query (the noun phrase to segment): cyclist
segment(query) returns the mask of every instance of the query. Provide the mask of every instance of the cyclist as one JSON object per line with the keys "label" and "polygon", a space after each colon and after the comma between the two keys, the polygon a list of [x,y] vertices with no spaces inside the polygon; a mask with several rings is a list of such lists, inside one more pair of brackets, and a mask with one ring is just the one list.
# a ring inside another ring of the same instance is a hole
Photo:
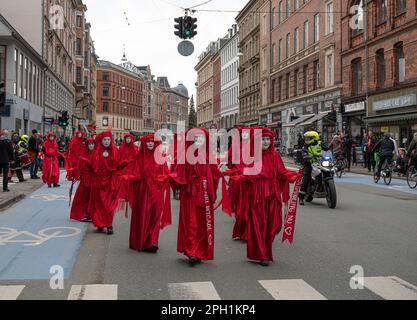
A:
{"label": "cyclist", "polygon": [[417,131],[415,134],[414,132],[414,137],[408,149],[407,153],[407,157],[411,158],[412,159],[412,163],[415,168],[417,168]]}
{"label": "cyclist", "polygon": [[379,178],[381,174],[382,166],[385,164],[386,160],[390,166],[391,164],[393,159],[393,155],[395,152],[395,145],[391,138],[391,137],[390,133],[385,133],[384,135],[378,142],[375,146],[373,150],[373,151],[378,152],[379,150],[380,159],[377,170],[377,177]]}
{"label": "cyclist", "polygon": [[304,134],[304,138],[305,146],[307,149],[307,155],[312,159],[305,161],[303,169],[303,178],[299,194],[299,201],[300,205],[304,205],[304,199],[310,182],[312,177],[312,164],[320,161],[321,155],[322,155],[322,151],[320,137],[318,133],[314,131],[309,131]]}

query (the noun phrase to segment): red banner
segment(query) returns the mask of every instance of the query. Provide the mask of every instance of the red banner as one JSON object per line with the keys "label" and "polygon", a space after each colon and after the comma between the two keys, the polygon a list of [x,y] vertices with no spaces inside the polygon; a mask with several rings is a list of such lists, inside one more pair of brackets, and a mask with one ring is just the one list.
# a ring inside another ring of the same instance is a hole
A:
{"label": "red banner", "polygon": [[282,242],[285,242],[287,240],[291,243],[293,243],[293,238],[295,229],[296,217],[298,202],[298,197],[301,186],[302,177],[301,177],[296,180],[295,185],[290,201],[288,212],[285,218],[284,231],[283,235]]}

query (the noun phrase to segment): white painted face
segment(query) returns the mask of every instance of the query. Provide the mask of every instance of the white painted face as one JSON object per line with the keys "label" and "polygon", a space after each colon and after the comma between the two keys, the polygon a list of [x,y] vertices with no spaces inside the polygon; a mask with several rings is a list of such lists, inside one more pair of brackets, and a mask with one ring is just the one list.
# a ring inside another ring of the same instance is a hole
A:
{"label": "white painted face", "polygon": [[102,145],[107,148],[108,147],[111,145],[111,139],[110,137],[106,137],[102,139]]}
{"label": "white painted face", "polygon": [[247,140],[249,139],[250,135],[249,131],[246,131],[246,130],[242,132],[242,138],[243,140]]}
{"label": "white painted face", "polygon": [[89,143],[88,145],[88,149],[89,151],[93,151],[95,147],[95,144],[93,143]]}
{"label": "white painted face", "polygon": [[50,136],[49,139],[50,141],[54,141],[55,137],[54,139],[54,136]]}
{"label": "white painted face", "polygon": [[82,133],[80,133],[82,132],[78,133],[78,138],[82,138]]}
{"label": "white painted face", "polygon": [[262,137],[262,148],[264,151],[268,149],[270,147],[271,143],[270,137]]}
{"label": "white painted face", "polygon": [[155,142],[153,141],[149,141],[146,143],[147,145],[148,150],[153,150],[155,145]]}
{"label": "white painted face", "polygon": [[199,134],[194,137],[195,146],[196,144],[197,148],[199,148],[203,146],[206,140],[206,137],[204,135],[200,134]]}
{"label": "white painted face", "polygon": [[129,144],[131,143],[132,139],[131,137],[127,137],[126,139],[126,143]]}

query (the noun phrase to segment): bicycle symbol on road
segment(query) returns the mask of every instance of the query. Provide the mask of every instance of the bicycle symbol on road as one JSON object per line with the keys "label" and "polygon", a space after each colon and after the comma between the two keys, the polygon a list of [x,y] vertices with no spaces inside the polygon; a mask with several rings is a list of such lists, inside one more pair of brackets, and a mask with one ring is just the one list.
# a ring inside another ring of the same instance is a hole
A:
{"label": "bicycle symbol on road", "polygon": [[33,195],[29,198],[45,201],[47,202],[58,201],[68,201],[69,199],[69,197],[64,195],[46,194],[40,194],[38,195]]}
{"label": "bicycle symbol on road", "polygon": [[11,228],[0,227],[0,246],[3,246],[7,244],[14,243],[22,244],[25,246],[37,246],[41,245],[47,241],[56,238],[64,238],[77,236],[81,233],[81,229],[70,227],[54,227],[48,228],[41,230],[36,234],[32,233],[28,231],[19,231],[15,229]]}

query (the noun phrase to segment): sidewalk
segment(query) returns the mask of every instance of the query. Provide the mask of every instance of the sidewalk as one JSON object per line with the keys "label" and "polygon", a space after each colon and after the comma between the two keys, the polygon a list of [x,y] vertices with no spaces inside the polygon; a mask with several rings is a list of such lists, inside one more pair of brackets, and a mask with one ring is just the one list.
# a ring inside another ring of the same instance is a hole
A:
{"label": "sidewalk", "polygon": [[[24,177],[26,181],[21,183],[16,181],[19,179],[16,176],[12,179],[15,183],[9,183],[10,192],[0,192],[0,214],[6,208],[21,200],[39,188],[43,185],[42,179],[38,180],[30,180],[30,174],[26,171],[24,171]],[[41,171],[37,175],[41,177]],[[0,181],[2,178],[0,176]]]}

